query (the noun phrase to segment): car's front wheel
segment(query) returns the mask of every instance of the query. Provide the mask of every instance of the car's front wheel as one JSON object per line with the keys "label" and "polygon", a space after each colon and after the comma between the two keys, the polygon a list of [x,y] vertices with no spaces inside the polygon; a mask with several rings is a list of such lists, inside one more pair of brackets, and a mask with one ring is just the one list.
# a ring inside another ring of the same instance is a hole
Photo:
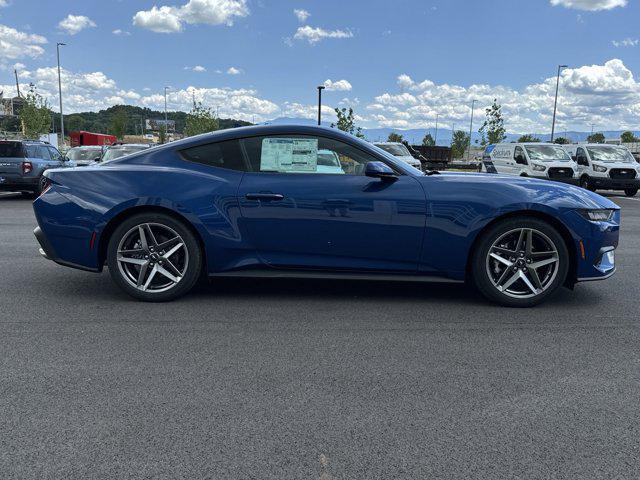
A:
{"label": "car's front wheel", "polygon": [[494,225],[480,238],[472,259],[472,276],[475,284],[482,294],[489,299],[504,305],[514,307],[529,307],[537,304],[548,298],[564,284],[569,270],[569,254],[563,238],[555,228],[547,222],[531,217],[524,217],[504,220]]}
{"label": "car's front wheel", "polygon": [[581,178],[580,182],[580,186],[584,189],[594,192],[596,190],[591,184],[589,177],[585,175]]}
{"label": "car's front wheel", "polygon": [[107,264],[112,278],[117,285],[132,297],[146,301],[165,301],[172,300],[188,292],[198,280],[202,263],[202,254],[200,246],[194,234],[183,223],[168,215],[157,213],[143,213],[128,218],[117,227],[110,238],[107,253]]}
{"label": "car's front wheel", "polygon": [[637,193],[639,189],[637,188],[628,188],[624,190],[625,195],[628,197],[634,197]]}

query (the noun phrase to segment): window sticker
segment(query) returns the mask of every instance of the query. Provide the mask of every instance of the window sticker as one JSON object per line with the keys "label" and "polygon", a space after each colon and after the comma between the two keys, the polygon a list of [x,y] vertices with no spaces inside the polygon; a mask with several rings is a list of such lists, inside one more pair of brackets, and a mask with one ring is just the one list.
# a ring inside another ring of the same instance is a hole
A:
{"label": "window sticker", "polygon": [[260,171],[267,171],[299,173],[317,172],[317,166],[318,139],[278,138],[265,138],[262,142],[262,150],[260,162]]}

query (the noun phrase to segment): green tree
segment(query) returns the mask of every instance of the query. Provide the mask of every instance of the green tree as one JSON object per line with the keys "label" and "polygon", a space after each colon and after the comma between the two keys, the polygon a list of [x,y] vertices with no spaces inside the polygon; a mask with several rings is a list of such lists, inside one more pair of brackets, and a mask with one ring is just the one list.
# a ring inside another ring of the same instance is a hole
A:
{"label": "green tree", "polygon": [[424,137],[422,141],[422,144],[425,146],[435,146],[435,141],[429,132]]}
{"label": "green tree", "polygon": [[564,137],[556,137],[553,143],[562,145],[566,144],[570,144],[571,142],[570,140]]}
{"label": "green tree", "polygon": [[494,99],[493,104],[485,110],[486,117],[484,122],[479,131],[482,137],[482,145],[493,144],[499,143],[506,139],[506,131],[504,127],[504,121],[500,104],[497,103],[497,99]]}
{"label": "green tree", "polygon": [[389,142],[393,142],[402,143],[403,141],[403,136],[400,134],[393,132],[389,134],[387,141]]}
{"label": "green tree", "polygon": [[530,134],[526,134],[522,136],[518,139],[518,143],[533,143],[540,142],[540,139]]}
{"label": "green tree", "polygon": [[163,121],[159,126],[158,135],[159,139],[159,143],[162,144],[166,143],[167,135],[167,126]]}
{"label": "green tree", "polygon": [[117,108],[112,117],[110,127],[110,133],[116,136],[119,140],[123,139],[126,132],[126,128],[128,119],[127,113],[125,109],[121,107]]}
{"label": "green tree", "polygon": [[65,125],[65,129],[67,132],[83,130],[85,122],[83,117],[77,114],[74,114],[66,116],[64,121]]}
{"label": "green tree", "polygon": [[186,136],[191,136],[211,132],[217,130],[219,127],[218,119],[215,117],[210,108],[204,107],[200,101],[196,104],[194,104],[193,108],[187,116],[185,125],[184,134]]}
{"label": "green tree", "polygon": [[20,111],[20,121],[22,129],[22,133],[28,138],[37,139],[42,135],[50,132],[51,118],[51,112],[45,99],[34,91],[31,91],[26,95],[24,103]]}
{"label": "green tree", "polygon": [[626,131],[622,133],[620,138],[623,143],[633,143],[640,142],[640,138],[636,137],[632,131]]}
{"label": "green tree", "polygon": [[459,130],[454,132],[451,145],[452,153],[453,158],[463,158],[466,151],[469,146],[469,142],[470,138],[468,134],[463,131]]}
{"label": "green tree", "polygon": [[592,134],[587,137],[587,142],[590,143],[604,143],[605,141],[605,137],[603,133],[599,132]]}
{"label": "green tree", "polygon": [[342,131],[352,134],[359,138],[365,138],[361,127],[356,127],[355,122],[354,113],[352,108],[343,108],[341,109],[335,108],[335,112],[337,117],[337,122],[331,124],[331,128],[337,128]]}

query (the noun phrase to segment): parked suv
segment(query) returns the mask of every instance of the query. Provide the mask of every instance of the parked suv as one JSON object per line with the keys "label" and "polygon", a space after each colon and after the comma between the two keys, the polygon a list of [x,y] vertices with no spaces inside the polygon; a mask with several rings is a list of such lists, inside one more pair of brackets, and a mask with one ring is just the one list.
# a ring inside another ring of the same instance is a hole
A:
{"label": "parked suv", "polygon": [[624,146],[600,144],[581,144],[577,145],[566,145],[564,149],[575,159],[579,171],[580,185],[584,188],[593,191],[598,189],[613,190],[623,190],[626,196],[635,196],[640,187],[640,168],[629,150]]}
{"label": "parked suv", "polygon": [[7,140],[0,140],[0,191],[9,191],[20,192],[24,195],[39,195],[46,184],[46,180],[43,176],[44,171],[49,169],[76,165],[72,162],[65,159],[56,148],[45,142],[37,141]]}

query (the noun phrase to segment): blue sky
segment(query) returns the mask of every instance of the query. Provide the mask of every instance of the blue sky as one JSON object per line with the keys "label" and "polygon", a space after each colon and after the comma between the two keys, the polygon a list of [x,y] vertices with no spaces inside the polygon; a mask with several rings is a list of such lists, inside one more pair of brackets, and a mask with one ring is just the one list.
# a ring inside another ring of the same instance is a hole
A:
{"label": "blue sky", "polygon": [[97,110],[118,102],[161,108],[163,86],[171,85],[170,108],[188,110],[193,97],[211,107],[219,107],[221,115],[260,121],[280,116],[311,117],[315,114],[316,85],[326,82],[324,108],[329,119],[332,107],[353,106],[362,126],[408,128],[433,126],[437,114],[441,125],[468,122],[470,101],[477,98],[480,110],[495,97],[504,105],[507,128],[515,133],[549,130],[556,66],[564,62],[571,66],[562,75],[559,121],[562,129],[589,130],[594,123],[598,129],[640,128],[640,84],[633,75],[640,70],[640,2],[633,0],[487,0],[483,2],[451,0],[340,1],[328,0],[128,0],[73,1],[69,0],[0,0],[0,90],[13,93],[13,68],[16,63],[24,85],[31,82],[56,106],[55,42],[69,43],[62,51],[65,111]]}

